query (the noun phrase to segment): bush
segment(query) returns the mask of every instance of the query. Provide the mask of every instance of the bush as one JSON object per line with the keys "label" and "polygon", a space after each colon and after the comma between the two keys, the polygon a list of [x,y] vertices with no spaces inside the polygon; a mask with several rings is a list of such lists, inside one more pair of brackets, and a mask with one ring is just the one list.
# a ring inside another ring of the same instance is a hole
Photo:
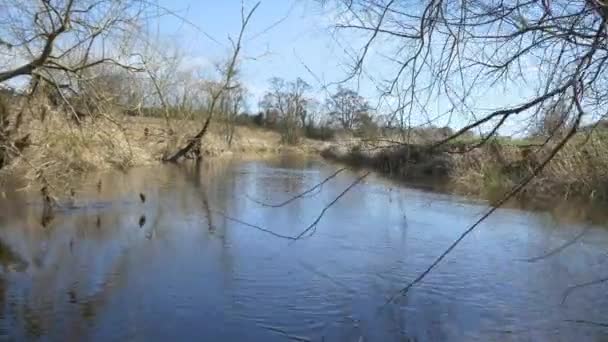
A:
{"label": "bush", "polygon": [[264,114],[261,112],[259,113],[253,117],[253,122],[255,125],[260,127],[264,125]]}
{"label": "bush", "polygon": [[335,135],[335,130],[325,125],[321,126],[308,125],[305,129],[305,136],[310,139],[325,141],[329,141],[334,139]]}
{"label": "bush", "polygon": [[357,129],[355,132],[355,136],[363,138],[374,138],[378,136],[380,132],[378,125],[374,121],[372,117],[368,115],[361,115],[359,119],[359,124]]}
{"label": "bush", "polygon": [[258,125],[256,122],[256,116],[252,116],[248,114],[244,113],[243,113],[235,117],[235,123],[239,125],[248,126]]}

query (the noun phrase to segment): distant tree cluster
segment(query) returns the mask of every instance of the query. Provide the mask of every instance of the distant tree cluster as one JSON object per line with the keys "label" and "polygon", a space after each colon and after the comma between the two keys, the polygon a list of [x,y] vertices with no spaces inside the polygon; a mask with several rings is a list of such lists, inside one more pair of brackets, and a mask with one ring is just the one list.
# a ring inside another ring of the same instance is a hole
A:
{"label": "distant tree cluster", "polygon": [[334,93],[329,95],[323,105],[311,96],[312,87],[305,81],[299,78],[293,81],[286,81],[281,78],[275,77],[269,80],[269,88],[259,103],[262,112],[256,117],[256,121],[269,127],[280,128],[284,141],[291,143],[296,143],[302,133],[314,138],[329,138],[330,133],[338,129],[349,131],[359,134],[371,134],[377,130],[378,126],[373,117],[368,101],[354,90],[341,86]]}

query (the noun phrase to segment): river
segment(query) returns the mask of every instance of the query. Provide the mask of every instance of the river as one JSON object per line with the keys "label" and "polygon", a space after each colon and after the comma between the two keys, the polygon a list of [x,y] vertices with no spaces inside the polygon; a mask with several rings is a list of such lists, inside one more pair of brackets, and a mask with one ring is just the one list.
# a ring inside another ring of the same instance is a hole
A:
{"label": "river", "polygon": [[296,242],[276,236],[296,236],[312,222],[327,205],[361,174],[347,170],[303,198],[279,208],[261,206],[260,202],[279,203],[317,184],[340,167],[319,160],[281,157],[243,161],[219,159],[199,165],[163,166],[100,174],[76,188],[75,202],[42,221],[42,206],[36,193],[9,190],[0,201],[0,338],[9,340],[180,341],[570,341],[608,341],[608,287],[606,283],[583,287],[564,297],[570,287],[608,276],[608,233],[600,213],[592,220],[580,216],[581,208],[567,205],[553,211],[531,211],[512,207],[498,210],[446,257],[440,265],[406,295],[388,304],[386,300],[415,278],[488,207],[485,202],[395,183],[372,174],[328,209],[311,235]]}

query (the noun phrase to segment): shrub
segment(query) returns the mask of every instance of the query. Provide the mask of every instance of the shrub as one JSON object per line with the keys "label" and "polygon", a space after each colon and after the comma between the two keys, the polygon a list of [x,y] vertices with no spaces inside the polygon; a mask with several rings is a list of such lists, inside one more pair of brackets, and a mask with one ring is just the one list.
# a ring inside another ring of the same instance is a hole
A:
{"label": "shrub", "polygon": [[323,141],[327,141],[334,140],[335,134],[335,130],[325,125],[320,126],[308,125],[305,129],[305,136],[310,139],[320,140]]}

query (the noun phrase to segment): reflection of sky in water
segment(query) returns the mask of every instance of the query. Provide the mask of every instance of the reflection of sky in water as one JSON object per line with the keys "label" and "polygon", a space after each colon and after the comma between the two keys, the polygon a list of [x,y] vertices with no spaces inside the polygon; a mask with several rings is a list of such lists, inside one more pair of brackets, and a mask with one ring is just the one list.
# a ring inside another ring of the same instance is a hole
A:
{"label": "reflection of sky in water", "polygon": [[[0,264],[2,268],[0,332],[10,339],[22,340],[36,336],[52,339],[137,340],[191,339],[196,340],[285,340],[289,335],[328,340],[399,340],[404,336],[425,340],[601,340],[602,329],[564,321],[580,319],[603,321],[608,314],[605,284],[581,290],[560,305],[566,287],[608,274],[606,263],[608,233],[600,227],[558,220],[545,213],[508,209],[499,210],[457,248],[425,281],[397,304],[381,307],[387,298],[427,267],[484,209],[483,203],[448,195],[400,187],[376,177],[367,179],[329,210],[312,238],[291,243],[223,218],[218,211],[282,234],[295,236],[357,176],[348,170],[323,186],[322,190],[282,208],[264,208],[250,199],[276,204],[315,185],[337,169],[317,161],[281,159],[260,162],[215,161],[198,167],[178,166],[135,170],[127,174],[102,175],[103,189],[98,195],[94,179],[79,191],[77,204],[82,208],[58,213],[47,228],[40,227],[40,209],[32,199],[10,197],[0,204]],[[567,249],[534,263],[524,261],[551,251],[586,229],[585,233]],[[141,204],[138,193],[146,193],[147,201]]]}

